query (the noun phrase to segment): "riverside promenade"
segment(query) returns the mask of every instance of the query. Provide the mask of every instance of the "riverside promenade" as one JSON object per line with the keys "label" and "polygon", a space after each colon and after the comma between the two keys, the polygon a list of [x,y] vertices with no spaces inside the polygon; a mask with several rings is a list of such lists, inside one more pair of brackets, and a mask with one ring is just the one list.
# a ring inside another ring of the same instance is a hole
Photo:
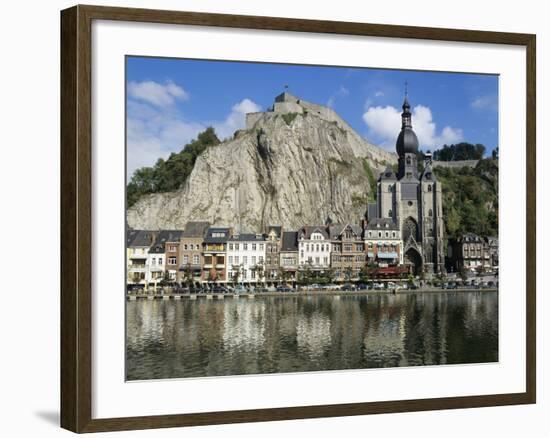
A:
{"label": "riverside promenade", "polygon": [[395,288],[397,289],[388,289],[348,291],[338,290],[314,289],[304,289],[287,292],[278,291],[256,292],[243,292],[235,293],[231,292],[223,293],[163,293],[158,291],[155,293],[130,293],[126,295],[128,300],[146,299],[153,300],[158,299],[165,300],[192,299],[190,300],[203,299],[249,298],[273,297],[274,296],[283,297],[306,296],[341,296],[364,295],[384,295],[407,294],[430,293],[444,293],[448,294],[468,292],[498,292],[498,288],[494,287],[474,288],[476,287],[462,287],[454,289],[448,289],[433,287],[411,289]]}

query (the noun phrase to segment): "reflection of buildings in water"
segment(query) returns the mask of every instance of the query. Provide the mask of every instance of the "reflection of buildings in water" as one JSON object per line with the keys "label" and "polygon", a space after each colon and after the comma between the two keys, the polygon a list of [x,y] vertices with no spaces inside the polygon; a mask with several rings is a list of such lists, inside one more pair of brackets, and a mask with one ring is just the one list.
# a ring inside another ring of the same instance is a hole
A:
{"label": "reflection of buildings in water", "polygon": [[367,318],[366,329],[363,344],[365,348],[364,354],[369,365],[384,364],[384,366],[402,366],[446,363],[447,345],[447,296],[441,296],[437,294],[423,294],[421,295],[385,296],[371,303]]}
{"label": "reflection of buildings in water", "polygon": [[404,329],[406,318],[405,313],[401,312],[397,317],[390,319],[386,315],[377,320],[367,320],[367,325],[363,341],[364,349],[364,354],[368,363],[374,365],[372,362],[377,363],[384,363],[385,366],[402,366],[402,361],[406,360],[403,355],[404,349],[404,343],[406,330]]}
{"label": "reflection of buildings in water", "polygon": [[156,301],[140,300],[135,302],[135,306],[132,306],[132,310],[127,312],[126,316],[127,332],[126,342],[130,345],[138,343],[142,343],[147,340],[154,339],[158,339],[162,338],[164,327],[167,323],[163,315],[159,314],[161,302]]}
{"label": "reflection of buildings in water", "polygon": [[264,300],[251,302],[243,299],[233,303],[224,303],[224,315],[222,337],[222,341],[224,348],[243,348],[247,350],[254,349],[258,349],[264,345],[265,341],[265,311],[266,306]]}
{"label": "reflection of buildings in water", "polygon": [[[469,300],[464,302],[463,305],[468,308],[464,313],[464,324],[466,331],[472,335],[482,333],[488,329],[496,331],[498,330],[498,305],[495,304],[495,293],[491,292],[477,292],[476,294],[471,296]],[[496,302],[498,302],[498,298],[496,298]]]}
{"label": "reflection of buildings in water", "polygon": [[299,317],[296,327],[296,336],[298,351],[306,353],[311,359],[323,356],[325,350],[331,346],[331,323],[330,318],[318,312],[316,312],[309,316],[303,316]]}

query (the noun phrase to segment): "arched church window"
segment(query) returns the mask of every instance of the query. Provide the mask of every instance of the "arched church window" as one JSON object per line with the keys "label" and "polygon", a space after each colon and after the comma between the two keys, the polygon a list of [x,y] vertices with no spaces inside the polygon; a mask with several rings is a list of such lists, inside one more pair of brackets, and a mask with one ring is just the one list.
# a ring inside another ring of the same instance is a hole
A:
{"label": "arched church window", "polygon": [[428,192],[432,192],[432,186],[430,185],[429,184],[427,190],[428,188]]}
{"label": "arched church window", "polygon": [[392,211],[391,208],[388,212],[388,217],[392,217]]}
{"label": "arched church window", "polygon": [[433,212],[432,209],[429,209],[429,214],[428,212],[429,217],[432,217],[433,216]]}
{"label": "arched church window", "polygon": [[410,217],[405,220],[405,221],[403,225],[403,238],[406,242],[410,237],[412,237],[416,240],[418,240],[418,227],[416,221]]}
{"label": "arched church window", "polygon": [[411,165],[411,157],[407,157],[406,159],[406,163],[407,165]]}

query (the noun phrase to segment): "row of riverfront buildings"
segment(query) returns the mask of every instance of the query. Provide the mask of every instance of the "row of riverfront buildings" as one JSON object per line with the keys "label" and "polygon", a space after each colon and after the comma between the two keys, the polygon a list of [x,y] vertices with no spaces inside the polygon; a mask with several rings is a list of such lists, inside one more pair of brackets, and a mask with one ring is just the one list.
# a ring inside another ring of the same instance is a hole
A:
{"label": "row of riverfront buildings", "polygon": [[349,281],[358,279],[361,271],[369,264],[380,266],[397,266],[403,263],[401,233],[390,220],[378,219],[370,222],[363,227],[351,224],[339,225],[335,224],[303,227],[297,231],[285,230],[280,226],[271,226],[260,234],[238,233],[229,227],[211,227],[208,222],[189,222],[183,230],[165,230],[156,232],[143,230],[127,230],[128,284],[150,284],[166,279],[177,282],[210,283],[295,283],[302,272],[319,277],[329,275],[335,281]]}
{"label": "row of riverfront buildings", "polygon": [[[376,269],[395,275],[413,273],[414,267],[404,263],[403,242],[400,230],[388,219],[375,219],[361,226],[351,224],[337,225],[305,226],[296,231],[288,231],[279,226],[270,227],[262,234],[238,233],[228,227],[211,227],[208,222],[189,222],[183,230],[165,230],[159,231],[127,230],[127,284],[151,285],[166,281],[182,283],[195,283],[294,284],[306,273],[313,278],[328,276],[335,282],[358,281],[363,270],[371,266],[370,274]],[[447,271],[462,272],[493,272],[498,269],[498,237],[482,237],[469,233],[448,243]]]}
{"label": "row of riverfront buildings", "polygon": [[[390,166],[380,174],[377,183],[377,201],[368,205],[362,224],[327,224],[314,226],[307,225],[297,230],[287,230],[279,226],[271,226],[254,234],[240,232],[230,227],[213,227],[209,222],[199,221],[187,223],[183,230],[150,231],[129,229],[127,233],[127,268],[129,284],[148,284],[166,280],[178,282],[211,283],[295,283],[303,276],[328,278],[336,282],[357,280],[366,269],[375,267],[388,275],[444,274],[448,271],[475,271],[495,269],[498,265],[498,239],[467,235],[447,244],[443,218],[442,187],[432,169],[431,153],[426,155],[423,171],[419,173],[417,160],[419,147],[418,139],[412,127],[410,105],[406,95],[402,107],[402,126],[396,142],[398,161],[397,173]],[[278,99],[290,103],[297,98],[284,92]]]}

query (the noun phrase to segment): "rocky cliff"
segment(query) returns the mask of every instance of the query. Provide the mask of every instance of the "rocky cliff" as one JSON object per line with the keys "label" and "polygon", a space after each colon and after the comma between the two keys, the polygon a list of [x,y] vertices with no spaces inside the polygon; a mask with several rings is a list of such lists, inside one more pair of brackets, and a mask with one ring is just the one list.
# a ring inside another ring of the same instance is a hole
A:
{"label": "rocky cliff", "polygon": [[388,164],[396,163],[396,156],[365,141],[331,109],[306,102],[286,94],[268,111],[251,115],[247,120],[247,129],[237,132],[232,140],[209,148],[198,157],[192,172],[180,189],[173,192],[148,195],[142,198],[127,211],[128,224],[135,229],[181,229],[189,220],[206,220],[215,225],[232,226],[243,232],[260,230],[268,224],[279,224],[287,228],[295,229],[303,225],[324,223],[328,216],[334,222],[358,222],[365,212],[367,197],[371,190],[368,173],[376,175]]}

